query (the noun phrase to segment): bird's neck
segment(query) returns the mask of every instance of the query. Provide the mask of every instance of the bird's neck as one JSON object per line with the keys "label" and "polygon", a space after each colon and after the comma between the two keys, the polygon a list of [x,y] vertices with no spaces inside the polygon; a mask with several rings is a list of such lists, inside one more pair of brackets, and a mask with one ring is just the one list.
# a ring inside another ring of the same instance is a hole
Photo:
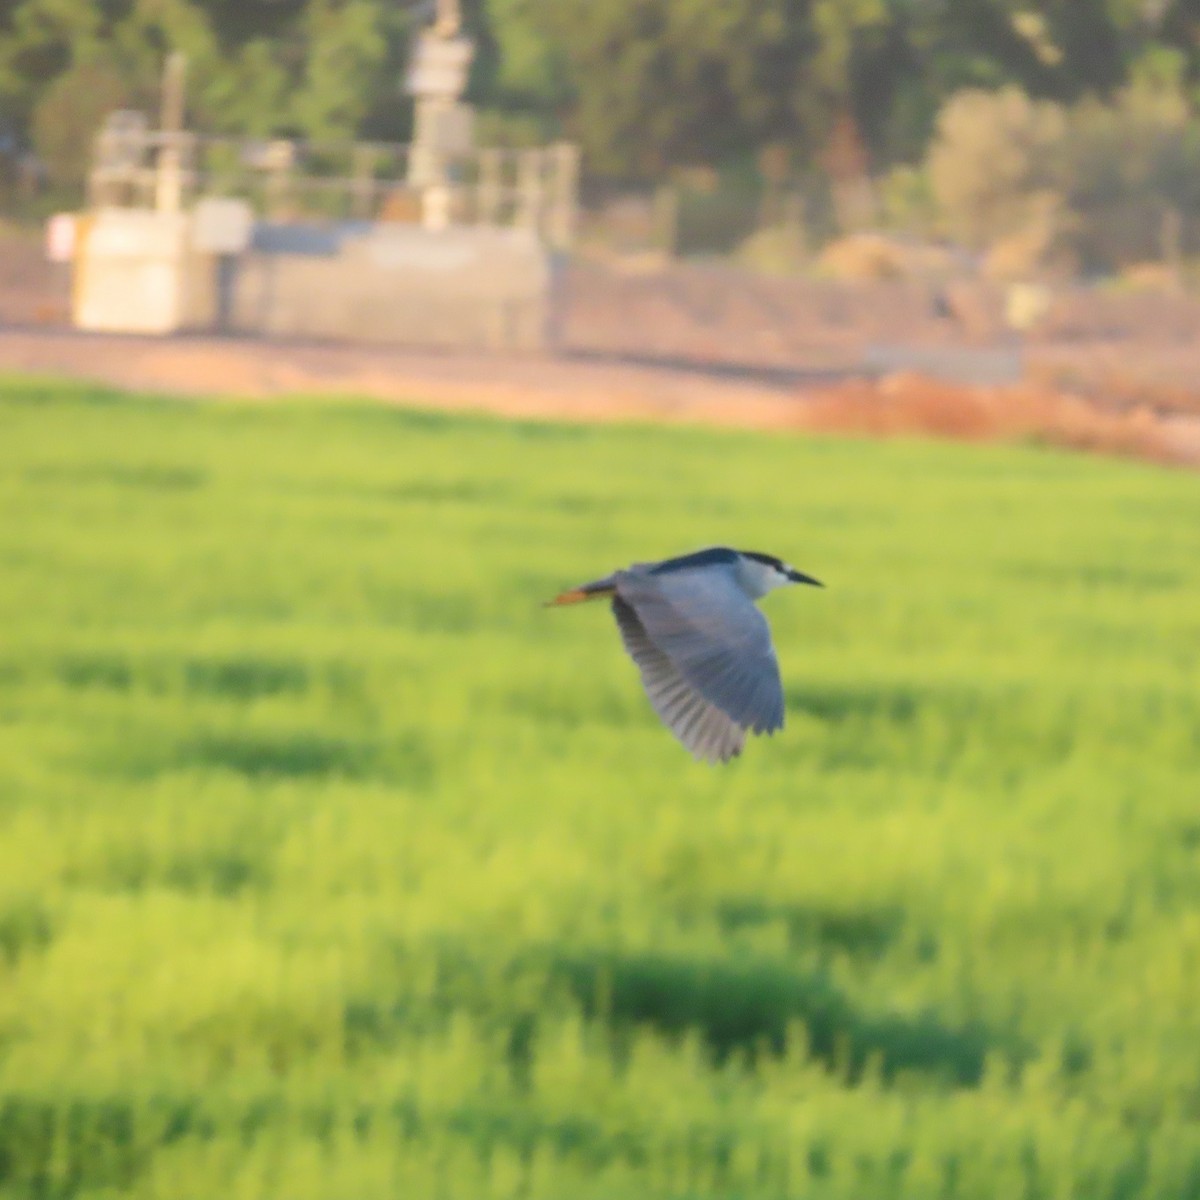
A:
{"label": "bird's neck", "polygon": [[752,559],[743,559],[739,564],[739,573],[741,586],[755,601],[788,581],[775,568]]}

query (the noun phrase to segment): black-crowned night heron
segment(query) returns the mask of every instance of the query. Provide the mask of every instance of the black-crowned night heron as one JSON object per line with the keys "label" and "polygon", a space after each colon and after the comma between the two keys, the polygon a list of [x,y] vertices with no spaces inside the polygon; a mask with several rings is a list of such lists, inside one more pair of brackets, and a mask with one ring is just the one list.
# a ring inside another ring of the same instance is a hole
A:
{"label": "black-crowned night heron", "polygon": [[753,602],[776,588],[792,583],[822,585],[769,554],[714,547],[655,563],[640,563],[560,594],[549,605],[566,605],[608,596],[626,649],[637,665],[653,708],[672,733],[696,758],[721,763],[741,753],[747,731],[770,734],[784,726],[784,699],[778,664],[767,621]]}

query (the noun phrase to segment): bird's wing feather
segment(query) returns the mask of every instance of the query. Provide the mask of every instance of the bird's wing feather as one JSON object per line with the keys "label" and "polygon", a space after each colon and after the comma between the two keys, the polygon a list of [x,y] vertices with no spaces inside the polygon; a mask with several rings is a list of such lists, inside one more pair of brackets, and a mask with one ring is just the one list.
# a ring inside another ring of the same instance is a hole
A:
{"label": "bird's wing feather", "polygon": [[784,699],[778,664],[766,619],[741,589],[730,571],[707,569],[655,574],[634,569],[616,575],[617,595],[632,608],[647,637],[692,689],[741,727],[760,733],[777,731],[784,724]]}
{"label": "bird's wing feather", "polygon": [[613,595],[613,609],[625,647],[639,669],[645,689],[655,711],[680,742],[697,758],[715,762],[723,762],[741,753],[745,735],[735,722],[691,688],[665,654],[654,645],[632,607],[618,595]]}

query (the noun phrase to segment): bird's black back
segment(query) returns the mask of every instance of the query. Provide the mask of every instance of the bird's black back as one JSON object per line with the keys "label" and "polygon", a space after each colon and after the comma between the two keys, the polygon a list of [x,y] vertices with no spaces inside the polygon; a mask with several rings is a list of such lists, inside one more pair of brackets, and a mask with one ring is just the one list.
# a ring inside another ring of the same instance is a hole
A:
{"label": "bird's black back", "polygon": [[729,565],[735,563],[739,557],[745,557],[782,569],[781,560],[772,555],[750,551],[738,551],[728,547],[710,547],[689,554],[665,560],[651,568],[651,574],[668,574],[676,571],[715,565]]}
{"label": "bird's black back", "polygon": [[732,564],[737,561],[738,552],[728,547],[710,547],[695,552],[661,561],[651,568],[650,574],[668,574],[676,571],[708,566]]}

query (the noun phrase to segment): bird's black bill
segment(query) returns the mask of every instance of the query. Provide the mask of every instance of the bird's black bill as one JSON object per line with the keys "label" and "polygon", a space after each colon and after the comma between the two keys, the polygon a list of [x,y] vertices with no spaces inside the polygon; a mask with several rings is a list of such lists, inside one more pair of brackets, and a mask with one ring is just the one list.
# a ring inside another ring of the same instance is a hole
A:
{"label": "bird's black bill", "polygon": [[788,571],[788,579],[794,583],[806,584],[818,587],[824,586],[819,580],[807,575],[793,569]]}

